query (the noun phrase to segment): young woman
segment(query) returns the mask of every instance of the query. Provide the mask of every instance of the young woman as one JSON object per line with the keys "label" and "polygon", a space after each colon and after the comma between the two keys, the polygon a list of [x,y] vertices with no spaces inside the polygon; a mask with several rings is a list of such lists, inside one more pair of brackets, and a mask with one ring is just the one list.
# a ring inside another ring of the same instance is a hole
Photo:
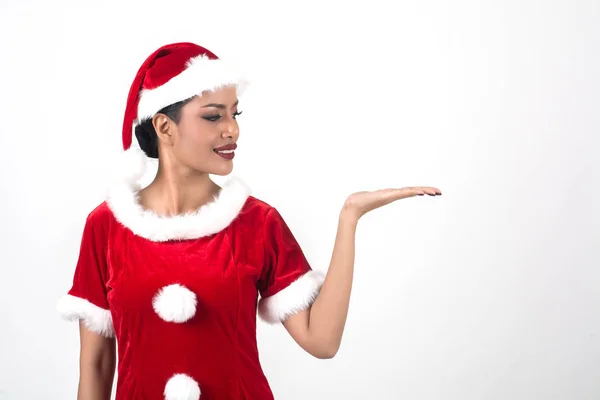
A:
{"label": "young woman", "polygon": [[[59,302],[58,309],[65,318],[80,321],[80,375],[78,400],[109,399],[118,355],[117,400],[274,399],[260,365],[256,339],[256,316],[270,323],[282,323],[299,346],[317,358],[331,358],[338,352],[347,315],[353,275],[355,236],[358,221],[365,213],[399,199],[426,194],[441,195],[435,187],[415,187],[354,193],[343,204],[330,265],[326,275],[311,268],[295,238],[277,209],[251,195],[247,184],[232,176],[221,188],[210,179],[209,174],[230,175],[238,137],[238,97],[247,84],[209,50],[192,43],[175,43],[157,49],[141,66],[130,89],[123,125],[124,156],[130,162],[107,196],[87,217],[71,290]],[[143,188],[140,183],[148,158],[158,158],[158,171],[153,181]],[[132,146],[134,132],[140,147]]]}

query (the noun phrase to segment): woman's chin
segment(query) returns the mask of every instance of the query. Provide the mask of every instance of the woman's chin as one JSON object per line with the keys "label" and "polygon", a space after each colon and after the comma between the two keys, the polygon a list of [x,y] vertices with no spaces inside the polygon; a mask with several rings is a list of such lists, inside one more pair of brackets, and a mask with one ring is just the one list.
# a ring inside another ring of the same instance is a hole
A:
{"label": "woman's chin", "polygon": [[216,168],[213,168],[211,172],[209,173],[218,176],[225,176],[230,174],[233,170],[233,163],[228,161],[227,165],[223,165]]}

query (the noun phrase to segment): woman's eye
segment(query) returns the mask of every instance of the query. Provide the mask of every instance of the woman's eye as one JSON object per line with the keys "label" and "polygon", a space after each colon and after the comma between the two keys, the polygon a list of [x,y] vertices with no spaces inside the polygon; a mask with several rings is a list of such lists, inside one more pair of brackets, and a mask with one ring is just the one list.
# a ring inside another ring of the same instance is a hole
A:
{"label": "woman's eye", "polygon": [[[208,116],[203,116],[202,118],[209,121],[214,122],[215,122],[219,121],[222,117],[221,115],[210,115]],[[236,117],[242,114],[242,112],[240,111],[232,114],[233,119],[234,119],[238,118]]]}

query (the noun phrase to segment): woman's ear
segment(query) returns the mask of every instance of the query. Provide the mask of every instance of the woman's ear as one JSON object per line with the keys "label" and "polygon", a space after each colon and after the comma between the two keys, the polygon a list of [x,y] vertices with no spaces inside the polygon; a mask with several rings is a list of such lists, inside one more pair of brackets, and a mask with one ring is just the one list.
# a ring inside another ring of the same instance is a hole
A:
{"label": "woman's ear", "polygon": [[152,123],[156,132],[158,139],[164,143],[168,144],[172,144],[173,134],[174,122],[170,119],[164,114],[157,113],[152,119]]}

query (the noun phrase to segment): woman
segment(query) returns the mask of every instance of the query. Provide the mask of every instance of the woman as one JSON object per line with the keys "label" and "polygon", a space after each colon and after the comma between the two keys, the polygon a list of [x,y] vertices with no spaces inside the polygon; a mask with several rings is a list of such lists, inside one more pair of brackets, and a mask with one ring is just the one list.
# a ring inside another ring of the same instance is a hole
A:
{"label": "woman", "polygon": [[[260,365],[256,340],[256,315],[271,323],[282,323],[299,346],[317,358],[332,358],[339,349],[347,314],[353,274],[355,232],[359,218],[368,212],[398,199],[427,194],[441,194],[437,188],[417,187],[355,193],[348,197],[339,214],[339,224],[328,275],[313,270],[278,210],[251,195],[246,183],[231,177],[221,188],[211,180],[208,174],[229,175],[238,137],[238,98],[246,83],[211,52],[193,43],[176,43],[159,48],[143,63],[130,89],[123,126],[123,146],[130,165],[122,171],[123,178],[110,190],[107,199],[88,215],[82,237],[80,253],[70,291],[59,301],[59,310],[65,318],[80,321],[80,365],[79,400],[109,399],[115,368],[115,346],[118,341],[118,365],[117,400],[274,399]],[[144,188],[139,184],[149,158],[158,158],[158,171],[153,181]],[[134,131],[140,148],[131,145]]]}

